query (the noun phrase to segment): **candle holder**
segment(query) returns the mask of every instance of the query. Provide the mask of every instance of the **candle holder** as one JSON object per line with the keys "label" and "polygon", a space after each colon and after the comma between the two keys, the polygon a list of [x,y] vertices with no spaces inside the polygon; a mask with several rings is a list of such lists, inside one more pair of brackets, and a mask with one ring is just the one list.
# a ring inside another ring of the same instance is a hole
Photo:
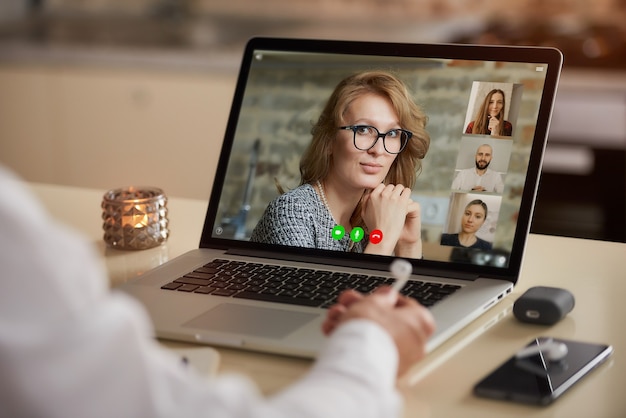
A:
{"label": "candle holder", "polygon": [[104,194],[102,204],[102,213],[104,236],[104,241],[112,248],[127,250],[141,250],[155,247],[166,241],[169,235],[167,212],[167,198],[162,189],[151,187],[134,187],[130,187],[111,190]]}

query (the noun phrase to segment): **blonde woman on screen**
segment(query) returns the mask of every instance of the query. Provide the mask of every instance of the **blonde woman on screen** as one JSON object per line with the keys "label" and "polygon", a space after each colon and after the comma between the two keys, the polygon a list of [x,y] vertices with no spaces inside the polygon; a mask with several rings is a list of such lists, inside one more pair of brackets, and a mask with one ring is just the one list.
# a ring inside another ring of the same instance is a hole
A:
{"label": "blonde woman on screen", "polygon": [[[268,207],[252,234],[250,241],[344,251],[350,251],[415,258],[422,258],[421,225],[419,205],[411,200],[411,191],[430,143],[429,135],[425,130],[426,116],[414,102],[404,84],[392,74],[382,71],[370,71],[349,76],[338,84],[328,101],[312,131],[313,138],[300,163],[301,185],[276,198]],[[377,230],[382,232],[382,241],[374,243],[369,234]],[[343,235],[335,236],[337,225],[347,232]],[[352,232],[359,228],[360,237]]]}

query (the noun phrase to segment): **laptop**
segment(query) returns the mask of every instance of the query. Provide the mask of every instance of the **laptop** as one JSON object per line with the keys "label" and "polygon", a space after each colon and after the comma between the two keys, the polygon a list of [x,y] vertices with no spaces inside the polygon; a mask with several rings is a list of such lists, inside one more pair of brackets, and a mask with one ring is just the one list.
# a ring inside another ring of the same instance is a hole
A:
{"label": "laptop", "polygon": [[[431,351],[511,293],[519,278],[562,61],[561,52],[552,48],[434,44],[408,44],[353,41],[253,38],[246,45],[204,224],[199,248],[171,260],[120,287],[147,307],[158,338],[314,358],[325,341],[320,328],[327,310],[342,289],[353,288],[365,293],[394,280],[388,269],[396,254],[374,255],[355,250],[314,248],[297,239],[281,244],[250,238],[270,203],[282,194],[300,187],[300,159],[311,141],[311,129],[336,85],[344,78],[365,71],[386,71],[401,80],[426,116],[430,145],[411,193],[412,200],[420,204],[421,218],[422,258],[408,258],[413,268],[410,280],[402,292],[429,307],[438,327],[426,346]],[[474,248],[461,245],[464,211],[475,201],[481,201],[486,217],[474,237],[487,244]],[[462,172],[475,170],[486,146],[490,155],[489,169],[497,187],[471,188],[455,180]],[[371,244],[384,238],[385,231],[340,231],[332,226],[321,226],[321,235],[327,234],[326,241],[343,240]],[[483,102],[502,100],[500,122],[505,131],[474,131],[472,126],[492,118],[479,115]]]}

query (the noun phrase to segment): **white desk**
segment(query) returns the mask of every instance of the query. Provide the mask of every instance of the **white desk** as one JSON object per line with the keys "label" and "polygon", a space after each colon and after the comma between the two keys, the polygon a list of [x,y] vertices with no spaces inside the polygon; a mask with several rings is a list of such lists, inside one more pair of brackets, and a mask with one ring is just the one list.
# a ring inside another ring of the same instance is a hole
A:
{"label": "white desk", "polygon": [[[511,295],[430,354],[399,383],[407,401],[406,417],[562,417],[567,418],[626,417],[626,359],[626,335],[622,321],[626,319],[626,244],[536,235],[530,235],[520,284]],[[593,342],[608,342],[616,348],[613,358],[574,387],[552,406],[544,408],[480,399],[470,394],[473,384],[533,338],[541,335]],[[32,188],[55,217],[80,230],[92,240],[105,260],[113,286],[197,246],[207,205],[204,201],[171,198],[168,204],[171,232],[168,242],[161,247],[137,252],[126,252],[107,249],[102,240],[100,201],[105,191],[33,183]],[[310,361],[300,359],[228,349],[218,348],[221,358],[220,372],[242,372],[257,382],[264,393],[270,393],[287,385],[307,370]],[[568,288],[576,297],[576,307],[563,321],[551,327],[535,326],[516,322],[511,313],[512,304],[526,289],[536,285]]]}

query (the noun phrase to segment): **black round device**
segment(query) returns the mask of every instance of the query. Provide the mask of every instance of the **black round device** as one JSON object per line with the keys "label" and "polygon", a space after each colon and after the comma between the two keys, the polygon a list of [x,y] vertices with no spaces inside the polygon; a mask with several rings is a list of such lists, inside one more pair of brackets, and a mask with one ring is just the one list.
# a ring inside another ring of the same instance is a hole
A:
{"label": "black round device", "polygon": [[575,303],[574,296],[567,289],[539,286],[529,289],[515,301],[513,308],[513,312],[516,318],[522,322],[545,325],[551,325],[556,323],[568,314],[573,308]]}

